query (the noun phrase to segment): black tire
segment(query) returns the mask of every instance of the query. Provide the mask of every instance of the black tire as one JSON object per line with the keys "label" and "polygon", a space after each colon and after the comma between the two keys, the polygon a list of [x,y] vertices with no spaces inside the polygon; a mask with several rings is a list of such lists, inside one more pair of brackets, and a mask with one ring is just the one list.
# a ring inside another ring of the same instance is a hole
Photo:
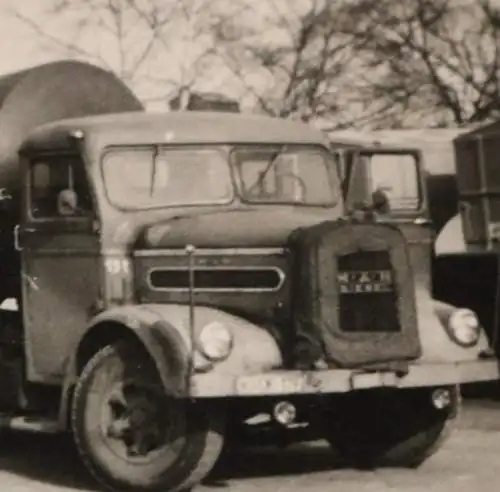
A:
{"label": "black tire", "polygon": [[420,389],[397,391],[392,393],[373,391],[360,393],[351,398],[345,394],[346,403],[340,401],[334,405],[335,409],[327,412],[328,422],[324,420],[323,434],[335,452],[349,464],[359,468],[368,469],[379,467],[397,467],[416,468],[433,455],[440,449],[448,437],[457,417],[461,402],[459,387],[451,387],[452,403],[448,408],[440,410],[433,408],[431,401],[431,389]]}
{"label": "black tire", "polygon": [[212,469],[220,454],[223,445],[224,415],[222,411],[216,412],[206,406],[187,401],[170,398],[166,395],[151,359],[142,347],[129,341],[121,341],[103,348],[87,363],[76,385],[72,403],[71,419],[74,438],[82,459],[89,470],[98,481],[109,489],[124,492],[158,492],[187,490],[199,483]]}

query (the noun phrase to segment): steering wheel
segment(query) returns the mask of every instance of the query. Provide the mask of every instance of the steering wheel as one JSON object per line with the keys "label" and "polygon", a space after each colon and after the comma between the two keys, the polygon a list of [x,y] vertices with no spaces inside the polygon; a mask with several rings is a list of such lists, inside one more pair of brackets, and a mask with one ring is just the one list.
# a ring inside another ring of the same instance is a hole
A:
{"label": "steering wheel", "polygon": [[305,202],[306,201],[307,191],[307,187],[303,179],[295,174],[290,172],[285,172],[287,173],[280,174],[280,178],[290,178],[299,184],[300,189],[301,201]]}

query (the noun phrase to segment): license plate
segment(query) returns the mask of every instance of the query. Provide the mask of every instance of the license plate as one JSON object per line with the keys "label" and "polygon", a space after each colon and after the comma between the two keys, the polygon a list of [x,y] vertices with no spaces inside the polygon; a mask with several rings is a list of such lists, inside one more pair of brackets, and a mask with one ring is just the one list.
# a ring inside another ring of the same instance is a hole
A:
{"label": "license plate", "polygon": [[374,372],[372,373],[354,373],[351,377],[351,385],[352,389],[365,389],[377,387],[392,387],[397,386],[397,378],[394,372]]}
{"label": "license plate", "polygon": [[263,375],[251,376],[244,376],[239,378],[237,382],[237,392],[243,394],[253,394],[257,395],[262,394],[283,394],[302,393],[308,386],[308,381],[305,375],[289,374],[291,375],[279,375],[267,376]]}

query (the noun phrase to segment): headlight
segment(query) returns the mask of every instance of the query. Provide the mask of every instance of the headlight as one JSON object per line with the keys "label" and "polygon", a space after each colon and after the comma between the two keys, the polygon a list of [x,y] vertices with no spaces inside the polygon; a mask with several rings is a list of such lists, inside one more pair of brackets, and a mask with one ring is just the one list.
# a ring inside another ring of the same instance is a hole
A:
{"label": "headlight", "polygon": [[219,361],[228,357],[232,349],[233,343],[233,336],[229,329],[225,325],[220,322],[215,321],[204,326],[200,333],[198,340],[198,347],[201,353],[207,358],[212,361]]}
{"label": "headlight", "polygon": [[458,309],[453,312],[448,321],[448,332],[452,340],[464,347],[469,347],[474,346],[478,342],[480,335],[480,323],[475,313],[468,309]]}

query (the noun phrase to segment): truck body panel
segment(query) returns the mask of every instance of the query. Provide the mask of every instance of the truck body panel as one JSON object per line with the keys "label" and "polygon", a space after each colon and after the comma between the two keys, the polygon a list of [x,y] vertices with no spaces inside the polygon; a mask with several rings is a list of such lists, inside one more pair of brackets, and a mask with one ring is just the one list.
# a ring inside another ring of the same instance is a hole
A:
{"label": "truck body panel", "polygon": [[[0,273],[4,279],[0,292],[1,299],[18,296],[21,265],[18,252],[14,248],[14,228],[21,220],[22,167],[18,153],[21,145],[31,130],[42,124],[64,118],[123,111],[134,112],[143,111],[143,106],[130,90],[114,75],[95,66],[74,61],[60,61],[38,66],[0,78],[0,251],[3,257],[0,267]],[[26,275],[32,276],[32,272],[26,271]]]}

